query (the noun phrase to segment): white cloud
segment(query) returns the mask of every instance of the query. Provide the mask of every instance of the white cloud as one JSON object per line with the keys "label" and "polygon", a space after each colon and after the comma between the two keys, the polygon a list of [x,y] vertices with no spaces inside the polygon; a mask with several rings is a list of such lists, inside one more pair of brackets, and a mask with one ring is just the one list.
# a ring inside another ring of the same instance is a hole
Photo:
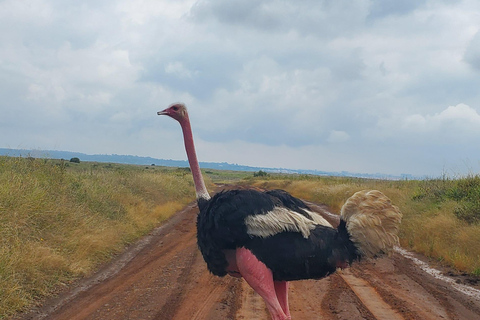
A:
{"label": "white cloud", "polygon": [[152,19],[166,18],[169,20],[177,20],[182,18],[195,2],[195,0],[179,0],[175,1],[157,0],[139,0],[135,1],[120,1],[117,7],[117,11],[121,13],[125,24],[130,24],[145,25],[152,23]]}
{"label": "white cloud", "polygon": [[23,23],[34,23],[40,25],[49,23],[53,15],[54,9],[51,2],[46,0],[30,1],[20,1],[8,0],[0,2],[0,16],[2,19],[2,21],[13,21],[11,20],[19,21]]}
{"label": "white cloud", "polygon": [[417,113],[408,115],[398,115],[394,117],[379,119],[376,127],[367,129],[364,133],[365,138],[375,141],[408,147],[419,147],[423,146],[426,150],[431,150],[435,149],[438,154],[443,156],[449,152],[449,148],[459,148],[463,150],[470,160],[476,155],[476,150],[473,146],[480,143],[480,114],[476,109],[465,104],[460,104],[447,107],[439,112],[431,114],[421,114]]}
{"label": "white cloud", "polygon": [[196,73],[199,73],[190,70],[184,66],[181,62],[177,61],[173,62],[169,62],[165,67],[165,72],[168,74],[172,74],[178,77],[179,78],[193,78]]}
{"label": "white cloud", "polygon": [[453,137],[475,135],[476,133],[480,133],[480,116],[476,110],[465,104],[459,104],[455,106],[450,106],[439,113],[424,116],[419,114],[412,115],[405,118],[402,125],[402,129],[411,133],[428,133],[441,136],[455,136]]}

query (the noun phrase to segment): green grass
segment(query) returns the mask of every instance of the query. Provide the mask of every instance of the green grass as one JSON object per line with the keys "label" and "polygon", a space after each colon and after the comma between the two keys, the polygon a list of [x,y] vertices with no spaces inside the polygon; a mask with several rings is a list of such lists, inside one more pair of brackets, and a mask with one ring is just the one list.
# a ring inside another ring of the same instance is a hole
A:
{"label": "green grass", "polygon": [[253,172],[231,171],[227,170],[223,171],[224,170],[204,169],[204,176],[207,177],[211,181],[218,184],[234,184],[238,182],[248,178],[253,177]]}
{"label": "green grass", "polygon": [[0,157],[0,318],[4,318],[26,307],[35,301],[50,294],[58,287],[93,272],[97,266],[123,250],[126,245],[150,231],[162,221],[194,199],[193,181],[190,176],[172,169],[121,165],[84,163],[76,164],[50,160]]}

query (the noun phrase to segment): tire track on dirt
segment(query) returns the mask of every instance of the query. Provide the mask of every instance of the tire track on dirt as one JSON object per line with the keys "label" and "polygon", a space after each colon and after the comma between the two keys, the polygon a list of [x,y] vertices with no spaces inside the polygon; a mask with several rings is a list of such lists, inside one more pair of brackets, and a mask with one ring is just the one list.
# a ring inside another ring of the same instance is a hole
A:
{"label": "tire track on dirt", "polygon": [[[122,308],[127,309],[125,312],[129,312],[127,306],[131,306],[135,304],[136,294],[129,295],[128,293],[137,293],[141,286],[145,288],[151,288],[151,286],[145,283],[155,279],[148,275],[156,273],[159,275],[163,274],[167,276],[174,277],[170,282],[178,284],[173,288],[182,288],[181,277],[181,272],[184,271],[188,272],[189,264],[191,257],[195,251],[195,237],[193,233],[180,232],[182,235],[182,241],[177,243],[164,241],[155,251],[150,250],[137,256],[134,264],[127,265],[125,269],[117,275],[79,295],[78,299],[75,299],[75,308],[69,310],[65,308],[60,312],[49,317],[49,319],[84,319],[90,316],[95,317],[95,313],[102,313],[102,309],[108,309],[105,311],[110,311],[108,307]],[[164,285],[162,289],[167,289],[168,297],[166,296],[164,304],[170,302],[172,296],[176,296],[176,290]],[[179,251],[183,259],[179,259]],[[102,316],[102,318],[108,319],[108,316]],[[171,233],[178,233],[176,229]]]}
{"label": "tire track on dirt", "polygon": [[404,318],[397,313],[391,306],[384,301],[372,286],[371,286],[365,281],[360,278],[355,277],[350,271],[351,270],[346,269],[346,270],[339,271],[339,274],[348,285],[350,288],[361,301],[362,303],[370,312],[376,319],[403,320]]}
{"label": "tire track on dirt", "polygon": [[242,281],[241,286],[242,289],[241,294],[240,308],[236,311],[235,319],[240,320],[256,320],[269,319],[269,314],[266,308],[266,306],[263,300],[246,282],[247,281]]}
{"label": "tire track on dirt", "polygon": [[187,282],[191,271],[190,267],[193,263],[197,254],[198,254],[196,250],[195,252],[190,254],[191,258],[187,260],[185,264],[179,274],[176,287],[170,295],[163,306],[156,315],[154,319],[168,319],[172,318],[178,308],[185,291]]}
{"label": "tire track on dirt", "polygon": [[202,257],[196,247],[197,252],[195,261],[191,264],[189,273],[185,275],[182,288],[182,295],[179,297],[177,305],[171,306],[168,302],[164,307],[172,308],[171,312],[167,313],[160,312],[156,318],[159,319],[209,319],[216,315],[222,314],[222,318],[226,319],[230,309],[234,304],[235,295],[230,294],[236,292],[236,288],[242,283],[237,279],[229,277],[219,278],[214,276],[207,271]]}
{"label": "tire track on dirt", "polygon": [[365,261],[354,265],[350,270],[353,275],[364,280],[370,286],[375,289],[381,298],[387,303],[400,315],[405,319],[420,320],[447,319],[463,319],[467,320],[480,318],[480,301],[458,292],[447,283],[437,279],[419,269],[409,260],[399,254],[395,254],[390,258],[383,258],[371,261]]}

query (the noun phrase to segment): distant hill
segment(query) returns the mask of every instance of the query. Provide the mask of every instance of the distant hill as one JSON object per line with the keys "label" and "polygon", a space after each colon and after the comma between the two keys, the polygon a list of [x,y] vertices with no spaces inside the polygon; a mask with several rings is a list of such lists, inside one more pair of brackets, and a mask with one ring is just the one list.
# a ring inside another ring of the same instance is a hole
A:
{"label": "distant hill", "polygon": [[[150,165],[174,167],[189,167],[189,163],[185,160],[158,159],[150,157],[143,157],[130,155],[106,154],[96,154],[92,155],[76,152],[49,150],[38,150],[16,149],[0,148],[0,155],[16,157],[27,157],[61,159],[69,160],[75,157],[83,161],[144,165]],[[416,179],[412,175],[406,174],[399,176],[389,175],[377,173],[373,174],[357,173],[353,173],[345,171],[337,172],[332,172],[313,170],[299,170],[283,168],[274,168],[254,167],[228,163],[224,162],[219,163],[215,162],[200,162],[201,168],[207,169],[225,170],[255,172],[260,170],[272,173],[301,174],[306,174],[326,176],[342,176],[366,178],[379,179],[390,179],[394,180],[403,179]]]}

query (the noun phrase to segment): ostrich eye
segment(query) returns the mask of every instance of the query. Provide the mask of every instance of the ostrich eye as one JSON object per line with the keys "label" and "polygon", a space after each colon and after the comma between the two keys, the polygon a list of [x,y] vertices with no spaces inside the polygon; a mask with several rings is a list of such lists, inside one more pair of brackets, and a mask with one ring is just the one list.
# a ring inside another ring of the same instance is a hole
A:
{"label": "ostrich eye", "polygon": [[177,106],[173,106],[172,108],[174,111],[178,111],[179,108]]}

